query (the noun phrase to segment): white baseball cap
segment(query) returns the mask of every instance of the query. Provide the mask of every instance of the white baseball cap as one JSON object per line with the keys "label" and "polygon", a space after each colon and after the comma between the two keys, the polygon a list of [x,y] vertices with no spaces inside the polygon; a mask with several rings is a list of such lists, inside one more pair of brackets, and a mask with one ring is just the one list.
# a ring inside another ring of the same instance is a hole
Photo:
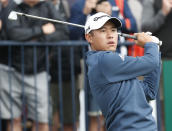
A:
{"label": "white baseball cap", "polygon": [[121,22],[118,18],[114,17],[112,17],[109,15],[105,13],[101,12],[95,14],[91,16],[90,16],[86,22],[85,27],[85,34],[87,34],[93,30],[99,29],[100,28],[108,21],[110,21],[114,23],[116,28],[118,28],[122,27],[122,23]]}

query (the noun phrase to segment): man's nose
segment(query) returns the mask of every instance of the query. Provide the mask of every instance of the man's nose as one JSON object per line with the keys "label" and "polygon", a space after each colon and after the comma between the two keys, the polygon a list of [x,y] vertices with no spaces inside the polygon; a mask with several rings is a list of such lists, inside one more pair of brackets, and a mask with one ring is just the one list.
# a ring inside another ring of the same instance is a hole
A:
{"label": "man's nose", "polygon": [[110,31],[107,32],[107,36],[109,39],[113,39],[114,37],[114,33],[113,33]]}

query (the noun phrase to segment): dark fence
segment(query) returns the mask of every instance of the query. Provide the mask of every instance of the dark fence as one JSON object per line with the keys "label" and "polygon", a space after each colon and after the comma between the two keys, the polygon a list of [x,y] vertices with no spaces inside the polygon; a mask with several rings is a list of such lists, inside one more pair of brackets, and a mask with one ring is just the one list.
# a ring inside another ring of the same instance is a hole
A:
{"label": "dark fence", "polygon": [[[87,78],[86,74],[87,70],[85,62],[85,54],[88,47],[88,43],[84,41],[74,41],[48,42],[41,43],[37,42],[26,42],[4,41],[0,41],[0,63],[4,62],[8,71],[8,82],[10,95],[9,98],[10,102],[9,103],[11,109],[10,112],[11,115],[10,118],[11,119],[15,116],[14,112],[11,110],[14,105],[12,96],[13,86],[13,82],[11,77],[13,72],[17,72],[21,77],[21,89],[22,98],[21,96],[22,106],[22,127],[24,131],[28,130],[28,121],[27,99],[24,94],[25,94],[25,80],[26,76],[34,76],[34,82],[33,82],[35,86],[39,83],[37,75],[40,72],[44,70],[46,73],[46,78],[48,90],[47,91],[49,97],[50,93],[51,76],[48,74],[56,74],[54,78],[57,83],[58,93],[59,108],[60,124],[59,129],[62,131],[64,130],[64,126],[63,97],[63,84],[65,79],[69,79],[70,81],[72,106],[70,108],[72,116],[73,126],[73,130],[77,131],[76,130],[77,126],[76,121],[77,121],[76,114],[76,104],[75,100],[76,96],[76,81],[77,77],[76,76],[78,68],[76,67],[78,59],[83,59],[84,63],[81,67],[83,70],[83,87],[85,95],[85,131],[89,130],[88,102],[88,85]],[[0,131],[5,131],[7,120],[2,118],[2,104],[3,102],[1,98],[4,96],[0,95]],[[47,101],[48,105],[49,105],[47,110],[48,112],[48,120],[49,130],[52,131],[52,117],[51,100],[50,96]],[[159,95],[157,101],[157,107],[158,105],[157,111],[158,125],[159,131],[162,131],[160,126],[161,121]],[[38,110],[34,109],[35,113],[36,126],[36,130],[39,130],[38,123],[38,118],[37,111]],[[38,108],[37,100],[39,91],[35,88],[35,107]],[[131,42],[126,42],[124,43],[118,43],[120,44],[117,46],[124,45],[128,46],[134,44]],[[39,61],[44,53],[43,58],[44,62],[40,64]],[[53,71],[57,73],[52,73],[51,70],[53,64],[56,66]],[[67,68],[69,68],[69,72],[65,72],[65,69],[62,68],[68,65]],[[12,131],[14,122],[12,120],[10,124],[12,128],[11,131]],[[51,63],[51,58],[55,59],[56,63]],[[31,70],[26,70],[30,65],[33,69]],[[68,59],[64,60],[63,56],[68,57]],[[42,69],[38,68],[43,66],[41,65],[45,65]],[[14,70],[13,66],[14,67],[18,70]],[[1,64],[2,68],[5,67]],[[67,73],[63,76],[64,72]],[[3,86],[1,83],[0,82],[0,86]],[[0,77],[3,77],[1,73]],[[30,49],[28,52],[28,48]],[[26,54],[30,53],[30,55]],[[6,60],[3,58],[7,58]]]}

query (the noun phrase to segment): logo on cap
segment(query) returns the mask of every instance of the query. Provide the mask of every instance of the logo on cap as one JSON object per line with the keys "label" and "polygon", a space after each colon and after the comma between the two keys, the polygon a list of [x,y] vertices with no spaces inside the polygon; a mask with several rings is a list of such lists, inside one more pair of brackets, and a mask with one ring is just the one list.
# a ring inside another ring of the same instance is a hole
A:
{"label": "logo on cap", "polygon": [[101,18],[106,17],[111,18],[111,17],[107,15],[103,15],[99,17],[95,17],[94,20],[95,21],[97,21]]}
{"label": "logo on cap", "polygon": [[109,15],[105,13],[101,12],[100,12],[98,13],[97,13],[89,17],[85,25],[85,32],[87,35],[90,31],[101,28],[108,20],[111,20],[112,23],[114,23],[116,28],[118,28],[122,26],[122,25],[121,21],[117,18],[116,17],[112,17]]}

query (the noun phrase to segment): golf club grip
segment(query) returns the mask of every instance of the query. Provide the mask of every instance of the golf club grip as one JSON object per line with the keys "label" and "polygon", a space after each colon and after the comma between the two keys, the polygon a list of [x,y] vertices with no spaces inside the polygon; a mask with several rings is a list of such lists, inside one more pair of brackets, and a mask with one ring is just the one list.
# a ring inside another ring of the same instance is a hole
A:
{"label": "golf club grip", "polygon": [[126,34],[122,33],[119,34],[124,37],[129,38],[136,40],[137,40],[137,37],[133,35]]}
{"label": "golf club grip", "polygon": [[[123,33],[119,33],[119,35],[124,37],[129,38],[136,40],[137,40],[137,37],[136,36]],[[160,47],[162,45],[162,41],[158,41],[160,40],[156,41],[153,42],[157,43]],[[152,37],[153,37],[153,36],[152,35]]]}

